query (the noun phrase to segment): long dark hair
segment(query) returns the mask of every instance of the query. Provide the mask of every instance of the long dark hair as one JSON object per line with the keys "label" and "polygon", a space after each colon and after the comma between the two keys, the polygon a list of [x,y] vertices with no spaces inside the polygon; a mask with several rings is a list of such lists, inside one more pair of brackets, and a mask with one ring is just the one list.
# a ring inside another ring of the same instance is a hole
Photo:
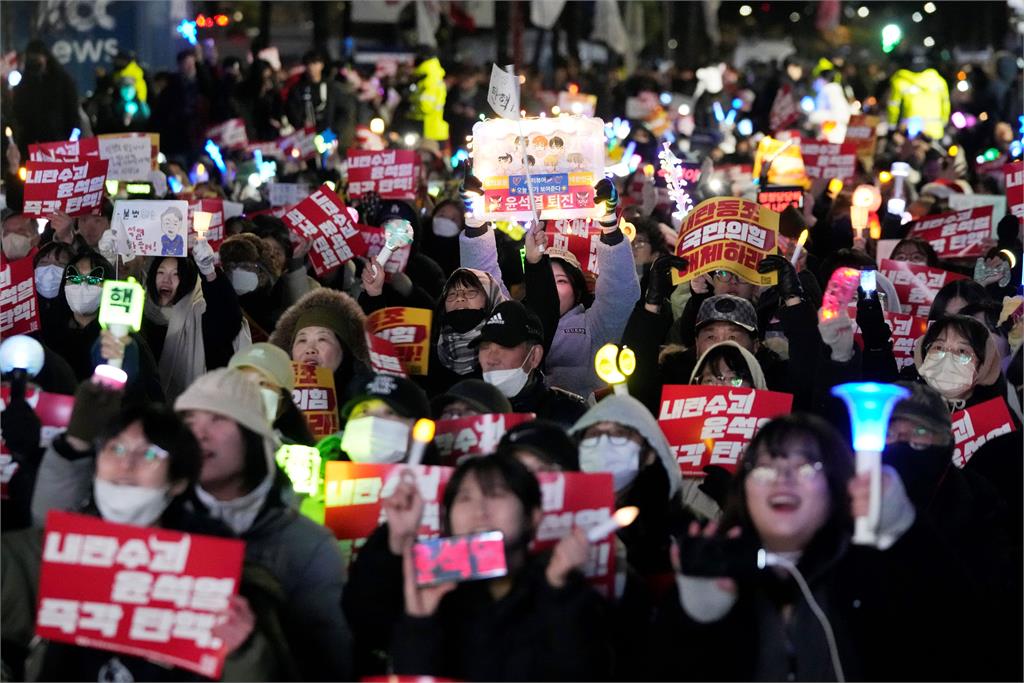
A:
{"label": "long dark hair", "polygon": [[157,300],[155,294],[157,290],[156,279],[158,269],[165,259],[169,259],[175,262],[179,279],[179,283],[171,302],[172,306],[193,290],[198,276],[198,270],[190,257],[156,257],[150,265],[146,280],[146,290],[154,304]]}
{"label": "long dark hair", "polygon": [[973,280],[965,279],[949,282],[938,291],[929,310],[928,319],[932,321],[941,319],[947,315],[946,311],[952,299],[959,298],[965,301],[968,305],[982,303],[989,301],[990,297],[984,286]]}
{"label": "long dark hair", "polygon": [[115,267],[98,252],[89,248],[84,248],[75,252],[68,264],[65,266],[57,296],[51,309],[54,321],[62,325],[66,325],[68,320],[72,317],[72,312],[66,300],[65,291],[69,269],[83,259],[88,260],[90,264],[89,271],[80,274],[84,276],[96,269],[100,269],[104,280],[115,277]]}

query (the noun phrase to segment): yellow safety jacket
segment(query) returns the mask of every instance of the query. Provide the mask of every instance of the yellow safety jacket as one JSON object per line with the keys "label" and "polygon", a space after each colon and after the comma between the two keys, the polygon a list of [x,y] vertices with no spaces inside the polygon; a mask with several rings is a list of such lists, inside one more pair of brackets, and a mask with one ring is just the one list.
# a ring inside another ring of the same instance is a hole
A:
{"label": "yellow safety jacket", "polygon": [[930,68],[920,72],[901,69],[892,76],[890,83],[891,88],[888,106],[889,124],[896,125],[914,117],[920,119],[923,132],[935,141],[943,137],[950,113],[950,100],[948,84],[935,69]]}

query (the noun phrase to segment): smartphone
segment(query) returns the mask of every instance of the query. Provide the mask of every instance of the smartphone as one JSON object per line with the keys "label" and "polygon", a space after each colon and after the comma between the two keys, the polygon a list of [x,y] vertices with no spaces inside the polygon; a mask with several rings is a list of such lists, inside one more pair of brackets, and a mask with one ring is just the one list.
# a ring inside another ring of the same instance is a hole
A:
{"label": "smartphone", "polygon": [[699,577],[720,577],[741,578],[748,577],[758,571],[758,547],[749,540],[742,538],[733,539],[717,537],[706,538],[700,537],[678,536],[680,551],[680,567],[683,575]]}
{"label": "smartphone", "polygon": [[876,282],[876,271],[872,270],[862,270],[860,276],[860,281],[859,285],[866,298],[871,298],[875,295],[877,287]]}
{"label": "smartphone", "polygon": [[452,581],[459,582],[495,578],[507,575],[507,567],[504,549],[503,535],[499,530],[468,535],[431,539],[418,542],[412,547],[416,582],[418,586],[429,586]]}

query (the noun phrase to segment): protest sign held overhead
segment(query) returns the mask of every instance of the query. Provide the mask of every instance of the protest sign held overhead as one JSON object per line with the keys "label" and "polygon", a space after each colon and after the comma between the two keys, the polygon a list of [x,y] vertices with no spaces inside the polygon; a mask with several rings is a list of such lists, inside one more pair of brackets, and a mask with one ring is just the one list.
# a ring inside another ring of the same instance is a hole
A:
{"label": "protest sign held overhead", "polygon": [[205,133],[205,137],[212,140],[217,146],[224,150],[244,149],[248,144],[248,139],[244,120],[240,118],[233,118],[207,129]]}
{"label": "protest sign held overhead", "polygon": [[802,187],[798,186],[770,186],[758,191],[757,200],[758,204],[780,214],[787,206],[794,206],[795,208],[802,209],[804,204],[804,191]]}
{"label": "protest sign held overhead", "polygon": [[130,134],[123,135],[106,135],[98,138],[98,149],[100,158],[107,161],[109,165],[107,175],[108,179],[121,181],[144,180],[148,179],[153,166],[153,146],[151,140],[146,136],[141,136]]}
{"label": "protest sign held overhead", "polygon": [[195,236],[198,240],[200,236],[196,230],[195,216],[197,212],[209,214],[210,220],[208,225],[201,235],[202,239],[206,240],[214,251],[218,251],[221,244],[225,238],[224,232],[228,209],[227,205],[232,203],[219,199],[201,199],[190,201],[188,205],[188,219],[189,237]]}
{"label": "protest sign held overhead", "polygon": [[337,194],[324,184],[308,197],[290,209],[284,216],[284,222],[294,232],[312,242],[309,256],[316,273],[321,276],[330,273],[355,256],[366,254],[366,245]]}
{"label": "protest sign held overhead", "polygon": [[98,211],[101,205],[108,163],[100,158],[77,161],[57,162],[27,161],[25,177],[23,214],[31,217],[44,217],[61,212],[75,217]]}
{"label": "protest sign held overhead", "polygon": [[800,144],[800,149],[807,177],[812,179],[823,178],[828,179],[837,178],[844,182],[850,182],[855,178],[857,162],[857,146],[854,142],[835,144],[803,138]]}
{"label": "protest sign held overhead", "polygon": [[305,183],[284,183],[272,182],[267,184],[269,202],[272,207],[295,205],[307,197],[310,193],[309,185]]}
{"label": "protest sign held overhead", "polygon": [[420,155],[414,150],[395,150],[373,151],[350,149],[347,156],[348,170],[348,197],[353,198],[362,196],[369,192],[376,192],[382,199],[415,200],[418,186],[420,170]]}
{"label": "protest sign held overhead", "polygon": [[879,271],[892,283],[898,294],[903,313],[926,318],[936,294],[945,285],[956,280],[966,279],[966,276],[950,271],[907,262],[882,259],[879,263]]}
{"label": "protest sign held overhead", "polygon": [[765,168],[767,165],[767,185],[796,185],[806,188],[810,188],[810,181],[805,170],[803,158],[801,155],[799,138],[790,136],[786,139],[778,139],[770,137],[763,138],[758,144],[755,154],[754,163],[751,171],[753,179],[758,179],[765,175]]}
{"label": "protest sign held overhead", "polygon": [[29,144],[29,158],[34,161],[78,161],[88,158],[100,158],[98,138],[85,138],[72,141],[59,141]]}
{"label": "protest sign held overhead", "polygon": [[689,282],[695,277],[721,269],[729,270],[747,281],[760,285],[776,284],[777,273],[763,274],[757,272],[757,266],[761,259],[770,254],[777,253],[779,214],[748,200],[724,197],[713,197],[700,203],[687,215],[679,230],[679,237],[674,254],[688,259],[689,265],[685,272],[673,271],[673,283]]}
{"label": "protest sign held overhead", "polygon": [[28,334],[41,328],[36,293],[32,258],[26,257],[12,261],[0,254],[0,338],[21,334]]}
{"label": "protest sign held overhead", "polygon": [[915,237],[919,237],[929,242],[940,258],[973,258],[983,254],[983,242],[991,236],[993,206],[982,206],[967,210],[927,216],[912,224],[910,234]]}
{"label": "protest sign held overhead", "polygon": [[176,200],[119,200],[115,202],[111,226],[117,238],[117,250],[120,255],[133,254],[139,256],[163,256],[182,257],[186,255],[189,209],[188,202]]}
{"label": "protest sign held overhead", "polygon": [[881,120],[879,116],[858,114],[850,117],[846,130],[844,144],[851,143],[855,145],[857,158],[868,172],[873,169],[877,136],[877,129]]}
{"label": "protest sign held overhead", "polygon": [[505,119],[518,120],[520,116],[519,101],[519,83],[512,66],[510,65],[504,69],[500,68],[496,64],[492,64],[491,76],[487,94],[487,102],[498,115]]}
{"label": "protest sign held overhead", "polygon": [[507,414],[484,414],[460,418],[436,421],[434,443],[440,456],[442,465],[455,467],[463,459],[472,455],[485,455],[493,453],[505,432],[517,425],[534,419],[534,413],[511,413]]}

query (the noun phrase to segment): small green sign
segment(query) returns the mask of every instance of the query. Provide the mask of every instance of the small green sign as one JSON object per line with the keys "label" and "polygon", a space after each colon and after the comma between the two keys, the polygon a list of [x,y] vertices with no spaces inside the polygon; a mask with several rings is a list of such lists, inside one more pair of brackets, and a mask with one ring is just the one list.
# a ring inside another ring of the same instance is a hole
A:
{"label": "small green sign", "polygon": [[99,322],[102,328],[108,329],[114,326],[123,326],[133,331],[140,331],[145,301],[145,293],[143,288],[134,278],[130,277],[126,281],[114,280],[106,280],[103,285],[102,295],[99,313]]}

